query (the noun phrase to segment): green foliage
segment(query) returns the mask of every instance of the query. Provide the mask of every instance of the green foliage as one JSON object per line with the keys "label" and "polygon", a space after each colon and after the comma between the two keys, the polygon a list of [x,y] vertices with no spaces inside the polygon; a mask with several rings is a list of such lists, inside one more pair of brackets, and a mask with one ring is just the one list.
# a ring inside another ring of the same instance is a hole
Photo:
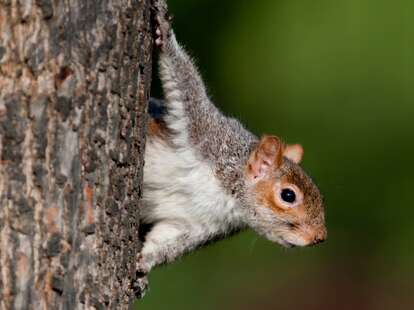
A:
{"label": "green foliage", "polygon": [[151,290],[143,301],[137,302],[137,309],[281,309],[309,307],[315,309],[408,309],[414,302],[409,292],[413,289],[414,268],[412,263],[414,259],[414,209],[411,195],[414,187],[413,167],[414,151],[414,104],[413,17],[413,1],[356,0],[340,1],[315,0],[197,1],[170,0],[170,5],[175,17],[175,26],[178,38],[195,57],[211,91],[212,99],[228,114],[237,117],[255,133],[274,133],[292,143],[301,142],[305,150],[304,165],[320,186],[326,200],[328,229],[328,242],[314,248],[293,250],[285,250],[249,232],[201,250],[178,263],[155,271],[150,276]]}

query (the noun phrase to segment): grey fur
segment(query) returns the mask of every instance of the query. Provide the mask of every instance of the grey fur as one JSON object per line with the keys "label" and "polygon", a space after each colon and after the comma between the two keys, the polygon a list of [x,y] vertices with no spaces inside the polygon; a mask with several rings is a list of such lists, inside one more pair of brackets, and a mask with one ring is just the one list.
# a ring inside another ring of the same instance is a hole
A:
{"label": "grey fur", "polygon": [[[301,246],[313,244],[326,238],[323,204],[319,190],[298,164],[284,157],[280,166],[274,166],[266,175],[266,180],[257,179],[251,180],[246,173],[250,157],[256,150],[259,141],[257,137],[248,131],[235,119],[224,116],[212,103],[208,97],[202,80],[193,61],[177,42],[166,13],[167,9],[164,0],[154,0],[158,25],[156,43],[160,48],[159,69],[168,112],[162,120],[166,127],[167,134],[159,136],[149,136],[145,155],[143,205],[141,216],[144,223],[154,224],[152,230],[148,233],[137,263],[137,270],[147,272],[156,265],[173,261],[182,255],[213,239],[218,239],[249,226],[270,240],[286,246]],[[274,192],[289,180],[286,186],[295,187],[304,196],[300,206],[285,211],[277,205]],[[276,183],[267,192],[258,186],[258,180]]]}
{"label": "grey fur", "polygon": [[[244,187],[243,170],[250,154],[258,142],[258,138],[246,129],[238,120],[224,116],[211,101],[208,96],[202,79],[192,59],[176,41],[175,35],[168,22],[163,29],[167,32],[165,36],[168,40],[162,48],[160,65],[164,94],[168,101],[169,96],[178,89],[180,90],[180,97],[176,99],[184,104],[188,123],[188,130],[190,134],[190,142],[193,146],[202,155],[203,159],[213,163],[216,175],[227,192],[241,200],[243,196]],[[164,87],[172,80],[176,83],[175,88]],[[169,67],[163,65],[163,58],[168,58]]]}

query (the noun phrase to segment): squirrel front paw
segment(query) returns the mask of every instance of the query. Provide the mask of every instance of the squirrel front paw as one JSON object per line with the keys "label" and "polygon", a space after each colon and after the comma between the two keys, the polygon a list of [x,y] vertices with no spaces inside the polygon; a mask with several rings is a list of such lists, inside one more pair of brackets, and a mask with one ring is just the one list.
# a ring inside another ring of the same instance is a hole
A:
{"label": "squirrel front paw", "polygon": [[133,289],[137,298],[143,298],[148,290],[149,290],[149,285],[147,276],[138,273],[138,276],[135,282],[134,284],[133,282]]}
{"label": "squirrel front paw", "polygon": [[136,270],[138,273],[147,274],[148,274],[151,269],[152,269],[153,265],[150,261],[151,261],[150,256],[152,255],[144,255],[143,253],[139,253],[137,259],[136,266]]}

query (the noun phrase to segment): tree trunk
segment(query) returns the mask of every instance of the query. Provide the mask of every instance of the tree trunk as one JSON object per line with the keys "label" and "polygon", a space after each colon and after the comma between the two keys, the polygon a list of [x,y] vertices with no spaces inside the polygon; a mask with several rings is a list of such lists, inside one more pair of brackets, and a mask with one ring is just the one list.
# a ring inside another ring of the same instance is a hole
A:
{"label": "tree trunk", "polygon": [[97,1],[75,0],[0,0],[0,299],[0,309],[46,309],[127,308],[141,291],[135,270],[136,257],[142,244],[138,238],[139,210],[146,125],[146,107],[151,77],[152,41],[150,27],[150,0],[103,0]]}

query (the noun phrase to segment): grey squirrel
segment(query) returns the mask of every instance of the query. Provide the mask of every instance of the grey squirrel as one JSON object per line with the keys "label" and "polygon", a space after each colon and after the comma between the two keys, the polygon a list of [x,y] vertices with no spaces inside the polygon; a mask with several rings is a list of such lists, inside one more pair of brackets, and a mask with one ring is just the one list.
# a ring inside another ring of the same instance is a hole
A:
{"label": "grey squirrel", "polygon": [[314,245],[326,239],[323,200],[318,188],[300,166],[303,150],[300,145],[285,145],[277,136],[264,135],[260,140],[235,119],[224,116],[208,98],[202,79],[192,60],[176,40],[167,12],[165,0],[154,0],[157,27],[155,45],[160,49],[159,69],[166,105],[152,102],[151,107],[159,115],[149,120],[144,170],[142,222],[152,226],[146,236],[137,264],[138,271],[146,273],[158,265],[171,262],[211,240],[222,238],[231,233],[249,227],[268,239],[287,247]]}

